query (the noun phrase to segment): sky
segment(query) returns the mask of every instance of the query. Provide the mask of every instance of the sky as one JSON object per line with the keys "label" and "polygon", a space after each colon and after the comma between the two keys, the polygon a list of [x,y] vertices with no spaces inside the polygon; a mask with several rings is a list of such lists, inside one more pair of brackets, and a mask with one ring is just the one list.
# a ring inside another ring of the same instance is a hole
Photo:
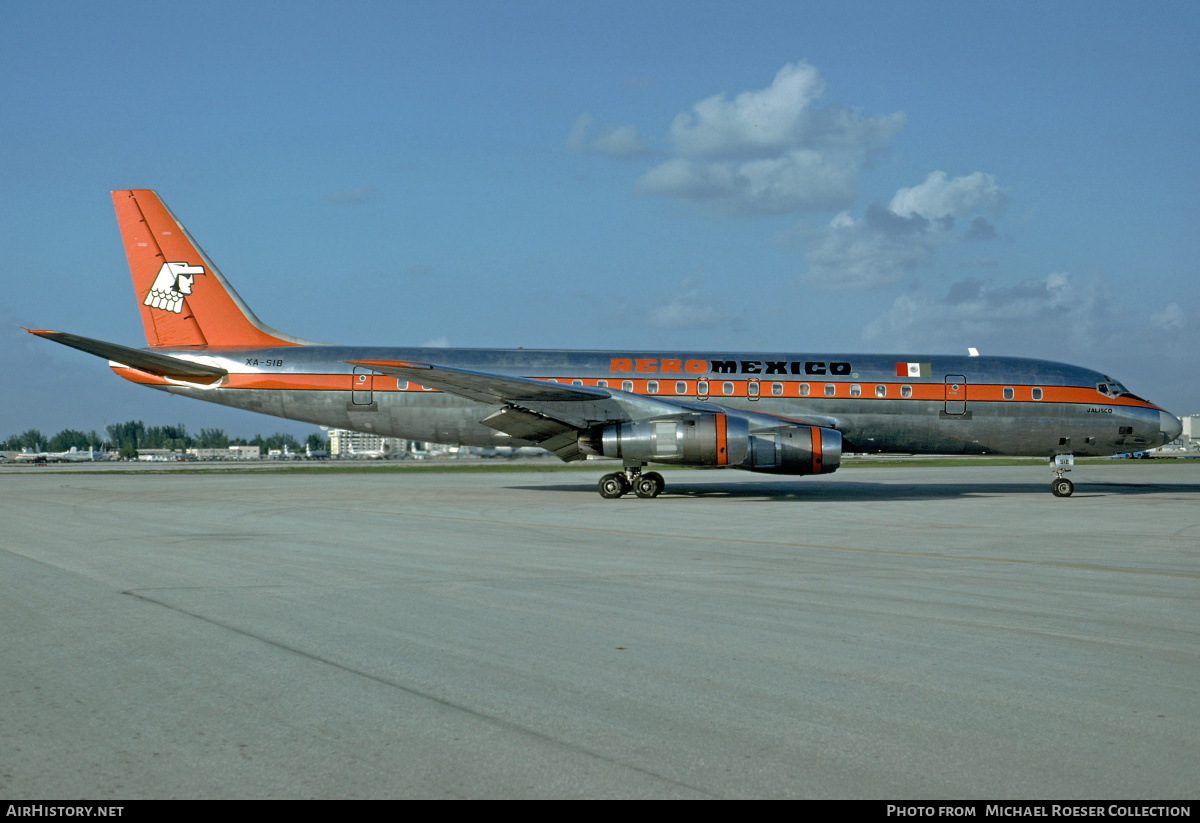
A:
{"label": "sky", "polygon": [[61,330],[134,346],[146,345],[108,192],[121,188],[154,188],[265,324],[306,339],[364,345],[964,354],[1032,356],[1095,368],[1178,415],[1200,412],[1200,151],[1200,5],[1193,2],[605,2],[108,2],[49,2],[0,4],[0,395],[0,438],[32,428],[97,430],[123,420],[222,428],[233,437],[282,431],[305,435],[315,428],[170,396],[125,383],[99,359],[26,335],[20,326]]}

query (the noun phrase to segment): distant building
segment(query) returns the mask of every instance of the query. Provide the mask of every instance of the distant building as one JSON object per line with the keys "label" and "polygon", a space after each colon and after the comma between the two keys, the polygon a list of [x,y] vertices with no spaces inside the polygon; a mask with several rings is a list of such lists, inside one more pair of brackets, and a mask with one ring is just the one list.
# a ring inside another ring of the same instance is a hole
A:
{"label": "distant building", "polygon": [[330,428],[328,432],[330,446],[329,450],[330,456],[343,458],[356,457],[387,458],[400,456],[408,450],[409,442],[403,438],[386,437],[376,434]]}
{"label": "distant building", "polygon": [[258,446],[251,445],[249,446],[230,446],[226,448],[195,448],[186,450],[188,454],[198,460],[257,460],[262,457]]}
{"label": "distant building", "polygon": [[1181,418],[1183,428],[1180,442],[1186,446],[1194,446],[1200,444],[1200,414],[1188,415]]}
{"label": "distant building", "polygon": [[175,450],[167,449],[157,449],[147,448],[138,450],[138,460],[144,462],[173,462],[186,459],[185,454]]}

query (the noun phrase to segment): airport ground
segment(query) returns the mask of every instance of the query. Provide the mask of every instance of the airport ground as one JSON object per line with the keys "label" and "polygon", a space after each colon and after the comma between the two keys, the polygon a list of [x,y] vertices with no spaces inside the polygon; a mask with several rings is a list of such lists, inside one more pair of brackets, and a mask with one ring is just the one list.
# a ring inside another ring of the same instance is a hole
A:
{"label": "airport ground", "polygon": [[730,472],[672,471],[658,500],[599,498],[596,472],[98,472],[89,467],[15,467],[0,474],[0,796],[11,798],[593,797],[1195,798],[1200,761],[1200,463],[1115,462],[1077,467],[1073,498],[1053,498],[1046,466],[858,467],[820,478],[781,479]]}

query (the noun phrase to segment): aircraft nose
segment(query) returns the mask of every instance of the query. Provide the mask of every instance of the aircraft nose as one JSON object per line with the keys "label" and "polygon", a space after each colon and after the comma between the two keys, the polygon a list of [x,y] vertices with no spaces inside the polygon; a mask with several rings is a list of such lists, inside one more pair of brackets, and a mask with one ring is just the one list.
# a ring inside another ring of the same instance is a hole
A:
{"label": "aircraft nose", "polygon": [[1160,410],[1160,430],[1163,435],[1163,444],[1172,442],[1181,435],[1183,427],[1181,421],[1169,413]]}

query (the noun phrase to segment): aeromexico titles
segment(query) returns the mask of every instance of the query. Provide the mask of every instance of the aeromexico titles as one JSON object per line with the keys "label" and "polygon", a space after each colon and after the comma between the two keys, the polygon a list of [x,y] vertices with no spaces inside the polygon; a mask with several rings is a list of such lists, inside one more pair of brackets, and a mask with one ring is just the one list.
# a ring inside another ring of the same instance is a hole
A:
{"label": "aeromexico titles", "polygon": [[1056,463],[1052,492],[1069,497],[1074,486],[1063,475],[1074,455],[1102,455],[1154,447],[1177,438],[1182,428],[1178,419],[1099,372],[1059,363],[1021,358],[797,353],[653,352],[354,347],[312,343],[277,332],[259,321],[153,191],[121,189],[113,198],[149,347],[139,349],[60,332],[37,330],[31,333],[106,358],[116,373],[133,382],[171,393],[301,421],[418,440],[470,446],[542,446],[568,461],[604,456],[621,460],[623,469],[605,474],[598,483],[603,497],[657,497],[665,488],[661,474],[643,469],[653,463],[799,475],[836,471],[843,452],[1046,456]]}

